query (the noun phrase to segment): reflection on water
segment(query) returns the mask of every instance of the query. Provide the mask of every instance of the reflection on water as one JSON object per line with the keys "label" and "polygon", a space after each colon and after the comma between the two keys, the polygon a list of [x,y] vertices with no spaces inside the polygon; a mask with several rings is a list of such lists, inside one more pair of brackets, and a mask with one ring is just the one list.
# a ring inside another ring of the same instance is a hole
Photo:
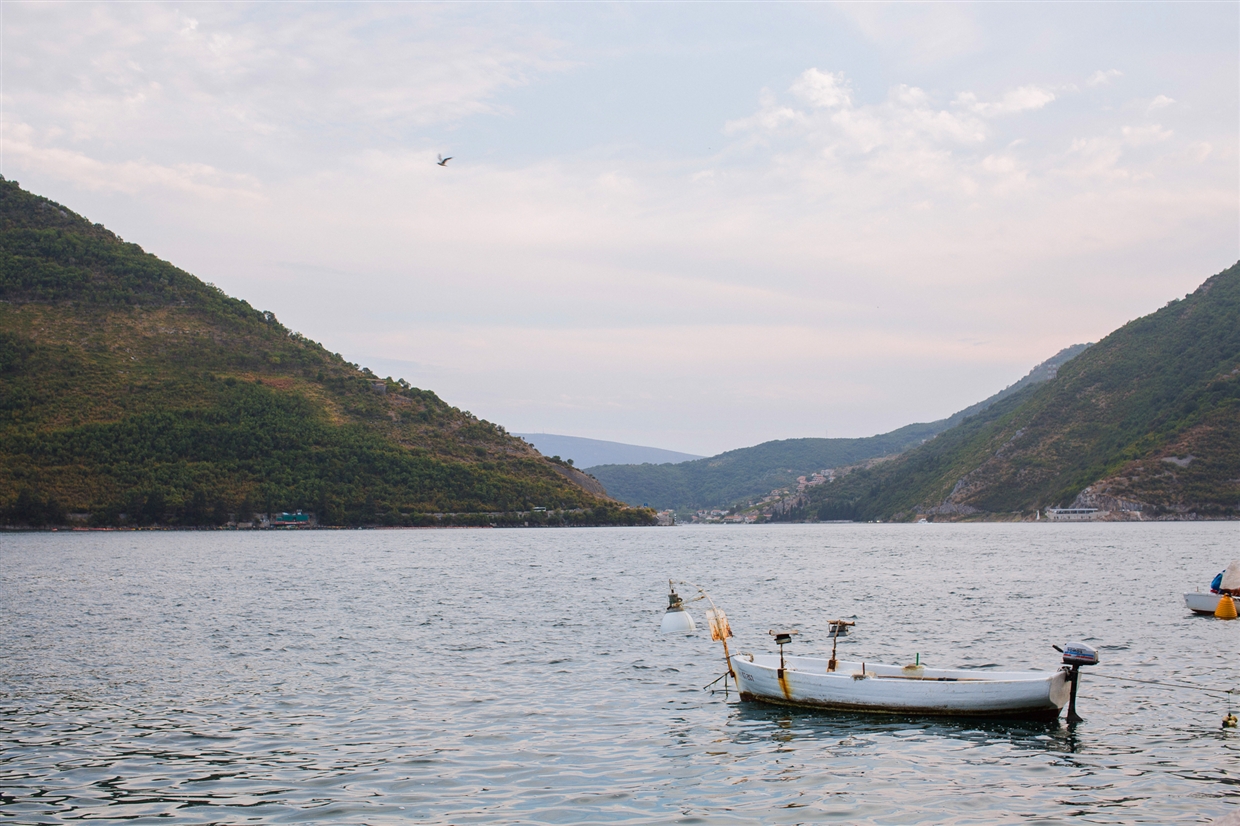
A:
{"label": "reflection on water", "polygon": [[1234,555],[1234,525],[1033,525],[867,526],[828,525],[732,529],[325,532],[290,534],[163,533],[0,535],[0,817],[25,825],[88,819],[191,823],[578,823],[1206,823],[1240,803],[1236,732],[1219,729],[1226,702],[1184,689],[1162,690],[1083,676],[1080,724],[884,717],[772,707],[701,689],[722,672],[721,654],[706,634],[665,638],[657,634],[667,577],[704,582],[730,615],[739,651],[769,649],[766,629],[788,623],[803,630],[793,649],[808,655],[830,652],[829,619],[855,617],[859,625],[839,641],[841,657],[971,667],[1056,668],[1050,644],[1078,638],[1099,646],[1109,673],[1235,685],[1239,624],[1192,618],[1179,598]]}

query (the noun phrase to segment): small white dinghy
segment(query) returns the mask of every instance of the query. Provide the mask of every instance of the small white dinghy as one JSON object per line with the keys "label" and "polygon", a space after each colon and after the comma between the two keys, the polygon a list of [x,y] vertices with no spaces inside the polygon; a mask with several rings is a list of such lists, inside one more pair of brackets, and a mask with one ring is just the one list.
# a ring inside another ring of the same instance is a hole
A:
{"label": "small white dinghy", "polygon": [[834,670],[828,670],[830,659],[790,656],[781,661],[780,655],[766,655],[733,655],[730,660],[737,677],[742,699],[786,705],[848,711],[981,717],[1020,717],[1030,719],[1056,719],[1071,695],[1070,671],[987,671],[887,665],[837,660]]}
{"label": "small white dinghy", "polygon": [[1212,588],[1219,588],[1222,592],[1206,592],[1184,593],[1185,605],[1193,612],[1203,614],[1216,615],[1220,601],[1225,595],[1240,592],[1240,561],[1232,561],[1216,580],[1217,585],[1212,583]]}
{"label": "small white dinghy", "polygon": [[832,658],[786,657],[783,648],[798,631],[769,631],[781,649],[778,655],[729,655],[729,669],[737,681],[742,700],[842,711],[877,713],[1056,720],[1065,704],[1069,705],[1068,722],[1079,722],[1074,706],[1080,666],[1098,664],[1097,651],[1082,643],[1071,643],[1060,650],[1064,667],[1054,671],[990,671],[928,668],[920,664],[901,666],[836,660],[839,631],[854,623],[838,620],[832,623]]}
{"label": "small white dinghy", "polygon": [[779,649],[779,654],[730,654],[727,641],[733,634],[727,619],[701,587],[696,598],[710,600],[712,608],[706,613],[712,640],[721,642],[728,671],[716,680],[734,678],[742,700],[838,711],[879,713],[1056,720],[1066,704],[1069,724],[1081,721],[1074,708],[1081,666],[1098,664],[1097,651],[1082,643],[1070,643],[1061,649],[1063,667],[1054,671],[993,671],[928,668],[919,663],[903,666],[836,660],[838,641],[855,622],[835,619],[829,623],[833,644],[830,658],[786,656],[783,649],[799,631],[769,631]]}

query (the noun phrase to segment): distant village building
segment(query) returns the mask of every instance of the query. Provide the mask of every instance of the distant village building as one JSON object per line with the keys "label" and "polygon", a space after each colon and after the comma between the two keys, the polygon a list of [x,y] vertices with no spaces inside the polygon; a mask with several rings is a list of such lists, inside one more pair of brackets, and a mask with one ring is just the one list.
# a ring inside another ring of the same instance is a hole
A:
{"label": "distant village building", "polygon": [[294,513],[290,513],[284,512],[271,515],[270,520],[271,527],[309,527],[313,526],[317,523],[312,513],[303,513],[300,509]]}
{"label": "distant village building", "polygon": [[1099,512],[1098,508],[1046,508],[1047,519],[1054,521],[1089,521],[1094,519]]}

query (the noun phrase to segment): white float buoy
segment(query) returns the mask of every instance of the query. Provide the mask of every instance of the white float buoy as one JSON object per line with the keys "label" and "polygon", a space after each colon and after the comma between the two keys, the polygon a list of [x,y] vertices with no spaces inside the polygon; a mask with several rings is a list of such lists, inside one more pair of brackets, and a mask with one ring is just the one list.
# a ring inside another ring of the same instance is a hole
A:
{"label": "white float buoy", "polygon": [[662,620],[660,629],[662,633],[667,634],[678,633],[687,634],[695,632],[695,624],[693,619],[683,606],[683,601],[675,591],[669,580],[669,589],[668,606]]}

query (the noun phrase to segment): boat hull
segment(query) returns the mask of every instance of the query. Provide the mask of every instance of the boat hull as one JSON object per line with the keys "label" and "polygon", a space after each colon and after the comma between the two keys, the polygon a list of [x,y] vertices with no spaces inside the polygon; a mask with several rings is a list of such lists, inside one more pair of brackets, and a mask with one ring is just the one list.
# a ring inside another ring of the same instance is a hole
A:
{"label": "boat hull", "polygon": [[1204,614],[1214,615],[1222,595],[1221,594],[1196,592],[1184,594],[1185,601],[1188,608],[1194,612]]}
{"label": "boat hull", "polygon": [[1055,720],[1070,696],[1070,684],[1065,671],[1041,672],[987,672],[956,669],[903,668],[896,666],[840,661],[834,672],[827,672],[827,659],[788,657],[782,670],[778,655],[732,656],[742,699],[787,706],[870,713]]}

